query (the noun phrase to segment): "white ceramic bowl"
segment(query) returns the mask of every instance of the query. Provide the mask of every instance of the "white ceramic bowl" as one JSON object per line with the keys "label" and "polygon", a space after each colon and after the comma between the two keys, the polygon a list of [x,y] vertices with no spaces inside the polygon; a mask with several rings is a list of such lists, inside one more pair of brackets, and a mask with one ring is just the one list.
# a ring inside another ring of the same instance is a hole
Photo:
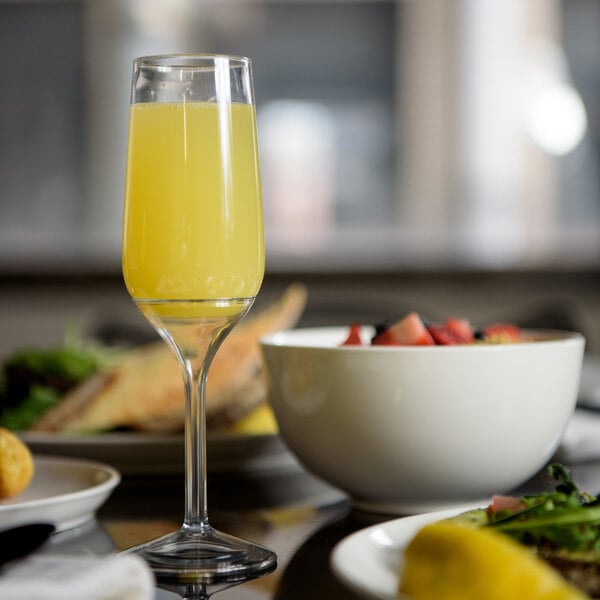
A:
{"label": "white ceramic bowl", "polygon": [[359,507],[386,512],[416,512],[488,498],[494,493],[507,493],[536,473],[551,458],[569,421],[576,402],[585,341],[579,333],[529,331],[536,341],[516,344],[412,347],[338,347],[348,334],[348,328],[312,328],[277,333],[260,340],[269,380],[269,396],[284,442],[304,466],[315,475],[348,493]]}

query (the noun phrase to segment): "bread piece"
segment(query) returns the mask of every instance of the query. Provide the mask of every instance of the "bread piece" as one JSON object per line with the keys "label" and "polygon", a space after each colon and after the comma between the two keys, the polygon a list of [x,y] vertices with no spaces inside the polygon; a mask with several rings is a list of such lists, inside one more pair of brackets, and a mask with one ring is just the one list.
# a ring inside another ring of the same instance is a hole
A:
{"label": "bread piece", "polygon": [[[55,407],[51,409],[32,427],[33,431],[48,432],[52,431],[71,432],[100,431],[123,427],[152,431],[177,431],[183,428],[184,418],[183,383],[180,366],[166,343],[160,341],[127,352],[118,365],[95,376],[73,390]],[[208,373],[206,409],[207,425],[223,425],[246,414],[266,399],[266,391],[261,372],[261,357],[258,339],[270,333],[292,327],[297,323],[305,307],[307,294],[305,287],[295,283],[287,289],[278,301],[261,311],[251,313],[231,331],[216,354]]]}
{"label": "bread piece", "polygon": [[13,498],[25,490],[31,482],[34,472],[34,463],[30,450],[15,434],[4,428],[0,428],[0,499]]}
{"label": "bread piece", "polygon": [[600,553],[596,552],[583,553],[579,553],[564,551],[551,551],[543,548],[538,550],[538,556],[549,564],[555,569],[568,581],[573,585],[582,590],[592,598],[600,598]]}

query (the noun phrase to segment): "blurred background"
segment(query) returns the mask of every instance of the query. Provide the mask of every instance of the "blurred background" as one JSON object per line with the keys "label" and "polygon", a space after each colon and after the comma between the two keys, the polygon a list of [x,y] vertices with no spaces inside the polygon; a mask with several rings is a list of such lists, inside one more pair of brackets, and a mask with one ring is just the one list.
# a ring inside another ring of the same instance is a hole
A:
{"label": "blurred background", "polygon": [[415,308],[432,315],[452,313],[483,319],[511,318],[584,329],[592,349],[600,332],[600,166],[600,1],[589,0],[0,0],[0,42],[3,58],[0,109],[0,354],[18,345],[56,338],[70,321],[99,331],[135,318],[120,278],[120,238],[131,62],[137,55],[193,51],[244,54],[254,59],[266,224],[267,264],[264,299],[277,294],[291,279],[308,282],[312,294],[304,324],[378,320]]}

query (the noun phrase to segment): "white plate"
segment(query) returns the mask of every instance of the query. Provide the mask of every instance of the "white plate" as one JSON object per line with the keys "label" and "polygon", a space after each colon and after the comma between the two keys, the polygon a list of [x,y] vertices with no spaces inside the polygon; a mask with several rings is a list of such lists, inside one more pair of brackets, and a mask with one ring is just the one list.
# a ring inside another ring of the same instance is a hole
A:
{"label": "white plate", "polygon": [[35,522],[49,522],[54,524],[58,532],[76,527],[93,518],[97,509],[103,504],[120,480],[120,475],[114,468],[100,463],[49,456],[34,456],[35,472],[32,482],[24,492],[14,499],[0,501],[0,528]]}
{"label": "white plate", "polygon": [[384,600],[409,600],[398,595],[399,576],[403,550],[418,531],[425,525],[480,506],[471,504],[463,507],[449,509],[392,520],[363,529],[346,537],[334,547],[331,556],[331,566],[337,577],[352,590],[369,598]]}
{"label": "white plate", "polygon": [[[18,434],[34,453],[84,458],[109,464],[116,468],[122,475],[173,474],[184,472],[184,439],[182,434],[160,435],[131,432],[109,433],[93,435],[74,435],[26,432]],[[270,434],[258,435],[224,434],[209,434],[207,441],[207,466],[209,472],[267,471],[277,469],[298,468],[298,463],[283,444],[279,436]]]}

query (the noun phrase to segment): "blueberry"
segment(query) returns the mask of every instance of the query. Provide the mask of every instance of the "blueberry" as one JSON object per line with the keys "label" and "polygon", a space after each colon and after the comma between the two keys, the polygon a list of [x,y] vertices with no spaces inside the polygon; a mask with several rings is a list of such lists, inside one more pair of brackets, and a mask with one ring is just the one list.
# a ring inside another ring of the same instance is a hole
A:
{"label": "blueberry", "polygon": [[389,319],[374,325],[375,331],[375,337],[376,337],[381,334],[388,330],[396,321],[396,320]]}

